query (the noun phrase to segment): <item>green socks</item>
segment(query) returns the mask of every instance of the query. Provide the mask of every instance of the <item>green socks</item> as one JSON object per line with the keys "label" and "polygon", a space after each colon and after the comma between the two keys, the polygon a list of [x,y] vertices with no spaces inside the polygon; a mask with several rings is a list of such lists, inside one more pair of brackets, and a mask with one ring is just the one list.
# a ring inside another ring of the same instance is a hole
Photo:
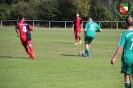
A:
{"label": "green socks", "polygon": [[88,49],[86,49],[85,52],[89,57],[90,55],[90,50]]}
{"label": "green socks", "polygon": [[131,88],[131,82],[125,82],[125,88]]}

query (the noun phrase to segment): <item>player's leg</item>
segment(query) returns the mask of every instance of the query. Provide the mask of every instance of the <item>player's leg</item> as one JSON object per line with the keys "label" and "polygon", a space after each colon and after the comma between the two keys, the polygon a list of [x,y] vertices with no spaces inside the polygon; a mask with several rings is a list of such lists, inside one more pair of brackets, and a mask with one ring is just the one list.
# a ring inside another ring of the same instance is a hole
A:
{"label": "player's leg", "polygon": [[86,53],[88,57],[92,56],[90,54],[90,44],[91,44],[90,40],[88,36],[85,36],[84,40],[85,42],[85,55]]}
{"label": "player's leg", "polygon": [[124,74],[125,86],[125,88],[131,88],[130,75],[125,73]]}
{"label": "player's leg", "polygon": [[22,41],[21,39],[21,42],[26,52],[30,55],[31,55],[31,51],[29,49],[27,45],[27,42],[26,41]]}
{"label": "player's leg", "polygon": [[77,35],[79,42],[79,44],[81,44],[81,40],[80,31],[79,32],[78,30]]}
{"label": "player's leg", "polygon": [[32,41],[30,39],[29,41],[28,39],[27,44],[31,53],[30,57],[33,59],[35,58],[34,51],[34,49],[32,45]]}
{"label": "player's leg", "polygon": [[87,54],[87,50],[88,44],[89,40],[88,42],[88,37],[86,36],[84,37],[85,47],[85,54]]}
{"label": "player's leg", "polygon": [[90,44],[91,43],[87,42],[85,44],[85,53],[88,54],[86,55],[90,57],[91,56],[90,51]]}
{"label": "player's leg", "polygon": [[91,57],[90,49],[90,45],[93,39],[93,37],[87,36],[85,36],[85,52],[87,55],[87,56]]}
{"label": "player's leg", "polygon": [[122,62],[121,71],[121,73],[124,73],[124,78],[125,84],[125,88],[131,88],[130,75],[131,74],[133,74],[133,70],[132,66],[133,64],[130,62]]}
{"label": "player's leg", "polygon": [[78,37],[76,33],[75,35],[75,39],[76,43],[74,44],[78,44]]}
{"label": "player's leg", "polygon": [[31,55],[31,52],[27,45],[25,46],[24,47],[26,52],[30,55]]}
{"label": "player's leg", "polygon": [[34,53],[34,48],[33,50],[32,44],[28,44],[28,46],[31,52]]}
{"label": "player's leg", "polygon": [[77,32],[78,31],[74,30],[75,40],[76,41],[75,45],[79,44],[78,43],[78,39]]}
{"label": "player's leg", "polygon": [[81,29],[79,27],[75,30],[77,31],[77,35],[79,42],[80,45],[81,43],[81,36],[80,35]]}

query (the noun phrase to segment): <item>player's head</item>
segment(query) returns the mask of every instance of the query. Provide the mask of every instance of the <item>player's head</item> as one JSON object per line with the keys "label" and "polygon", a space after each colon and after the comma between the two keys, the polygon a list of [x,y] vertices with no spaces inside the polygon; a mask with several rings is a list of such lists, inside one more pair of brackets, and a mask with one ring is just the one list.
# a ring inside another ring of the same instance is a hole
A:
{"label": "player's head", "polygon": [[80,16],[79,13],[76,13],[76,17],[79,17]]}
{"label": "player's head", "polygon": [[19,16],[18,20],[19,18],[19,21],[24,21],[24,16]]}
{"label": "player's head", "polygon": [[88,22],[92,22],[93,20],[90,16],[88,19]]}
{"label": "player's head", "polygon": [[133,26],[133,19],[130,14],[128,17],[127,15],[126,22],[126,23],[128,27]]}

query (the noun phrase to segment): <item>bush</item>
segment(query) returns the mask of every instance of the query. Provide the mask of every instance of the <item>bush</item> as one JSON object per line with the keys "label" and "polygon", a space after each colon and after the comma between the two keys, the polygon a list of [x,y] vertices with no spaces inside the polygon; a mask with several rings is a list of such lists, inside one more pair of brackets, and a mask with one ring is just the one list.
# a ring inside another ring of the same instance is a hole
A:
{"label": "bush", "polygon": [[6,20],[10,19],[11,15],[11,13],[9,9],[10,7],[6,4],[0,4],[0,20]]}

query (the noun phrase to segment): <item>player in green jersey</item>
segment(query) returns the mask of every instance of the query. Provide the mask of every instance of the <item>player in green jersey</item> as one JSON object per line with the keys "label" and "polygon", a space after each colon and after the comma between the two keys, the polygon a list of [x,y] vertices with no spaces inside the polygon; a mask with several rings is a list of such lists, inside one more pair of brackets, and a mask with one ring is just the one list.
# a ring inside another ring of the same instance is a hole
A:
{"label": "player in green jersey", "polygon": [[84,56],[90,57],[91,56],[90,53],[90,45],[96,34],[96,32],[101,32],[102,30],[98,24],[94,22],[93,22],[92,18],[88,18],[88,21],[85,26],[84,34],[85,48],[85,52]]}
{"label": "player in green jersey", "polygon": [[127,30],[121,33],[121,35],[119,43],[115,53],[111,60],[111,64],[114,64],[115,61],[117,56],[121,53],[122,49],[123,50],[121,58],[121,62],[122,64],[121,69],[121,73],[125,73],[124,74],[125,88],[131,88],[130,75],[133,74],[133,18],[130,16],[129,16],[126,18]]}

